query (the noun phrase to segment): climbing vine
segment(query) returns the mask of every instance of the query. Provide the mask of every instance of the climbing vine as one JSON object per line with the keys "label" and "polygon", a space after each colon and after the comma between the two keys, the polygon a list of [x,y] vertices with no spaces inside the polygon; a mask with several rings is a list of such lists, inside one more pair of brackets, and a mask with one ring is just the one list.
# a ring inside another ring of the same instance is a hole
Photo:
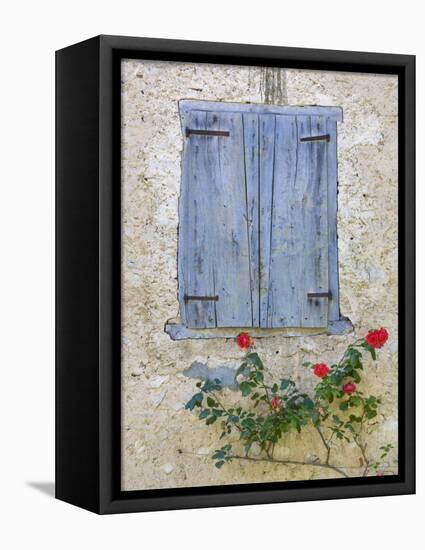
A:
{"label": "climbing vine", "polygon": [[[186,404],[185,409],[198,412],[198,418],[209,426],[219,422],[221,429],[220,440],[231,440],[211,454],[216,467],[220,468],[236,460],[261,461],[290,465],[308,465],[332,470],[341,477],[350,477],[345,468],[335,465],[332,459],[334,439],[346,444],[353,442],[359,450],[359,462],[363,476],[374,474],[380,476],[390,472],[384,469],[384,461],[393,448],[391,443],[381,446],[379,456],[369,457],[366,438],[368,430],[375,421],[383,401],[380,396],[366,395],[361,389],[364,353],[370,354],[373,360],[377,360],[377,350],[383,347],[389,337],[387,331],[383,328],[370,331],[366,336],[348,345],[339,362],[330,366],[325,363],[303,362],[303,367],[311,371],[319,380],[311,394],[301,391],[292,379],[286,377],[270,384],[263,362],[255,349],[255,344],[249,333],[243,332],[235,339],[238,346],[246,352],[234,377],[246,406],[230,407],[226,405],[220,380],[207,380],[196,384],[198,390]],[[293,430],[301,434],[308,426],[313,426],[323,447],[323,457],[312,462],[276,458],[275,450],[283,436]]]}

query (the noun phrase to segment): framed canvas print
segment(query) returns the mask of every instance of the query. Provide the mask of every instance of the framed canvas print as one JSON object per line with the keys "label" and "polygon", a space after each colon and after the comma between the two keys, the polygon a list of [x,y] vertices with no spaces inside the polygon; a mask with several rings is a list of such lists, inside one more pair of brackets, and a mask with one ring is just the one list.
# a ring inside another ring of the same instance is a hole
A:
{"label": "framed canvas print", "polygon": [[102,36],[57,51],[57,448],[56,497],[99,513],[108,513],[414,493],[414,167],[415,77],[413,56]]}

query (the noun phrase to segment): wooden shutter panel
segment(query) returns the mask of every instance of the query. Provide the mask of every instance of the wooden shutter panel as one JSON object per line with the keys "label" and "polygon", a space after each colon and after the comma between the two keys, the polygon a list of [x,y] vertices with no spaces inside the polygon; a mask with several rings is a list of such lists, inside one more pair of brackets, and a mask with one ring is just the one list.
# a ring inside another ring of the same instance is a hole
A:
{"label": "wooden shutter panel", "polygon": [[326,327],[328,322],[328,301],[326,297],[309,298],[308,293],[327,293],[329,289],[328,266],[327,175],[327,142],[325,138],[315,141],[300,141],[306,137],[326,135],[326,121],[323,117],[297,116],[275,116],[273,179],[268,178],[261,192],[271,196],[271,208],[267,308],[267,322],[261,326],[274,327]]}
{"label": "wooden shutter panel", "polygon": [[[249,222],[247,212],[249,199],[246,183],[242,115],[238,113],[191,111],[186,121],[189,129],[208,131],[204,134],[186,132],[180,211],[179,244],[179,295],[182,318],[185,325],[190,328],[231,327],[251,327],[253,322],[250,267]],[[222,135],[207,134],[218,130]]]}
{"label": "wooden shutter panel", "polygon": [[[268,328],[291,327],[328,327],[328,322],[339,320],[336,219],[336,121],[341,119],[341,112],[334,108],[318,108],[319,114],[310,112],[316,108],[302,108],[242,105],[216,104],[211,102],[183,102],[182,120],[185,143],[182,168],[183,172],[180,203],[179,250],[179,296],[182,321],[187,328],[254,327]],[[188,109],[189,103],[197,105]]]}

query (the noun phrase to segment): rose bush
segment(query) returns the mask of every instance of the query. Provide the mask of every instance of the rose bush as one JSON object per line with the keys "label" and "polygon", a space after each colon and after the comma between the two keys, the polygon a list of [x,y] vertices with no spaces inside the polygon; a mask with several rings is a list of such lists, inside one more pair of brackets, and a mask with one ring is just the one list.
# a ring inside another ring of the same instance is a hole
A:
{"label": "rose bush", "polygon": [[[217,423],[221,427],[220,439],[230,438],[231,442],[216,450],[212,456],[217,468],[236,460],[267,461],[283,464],[297,464],[331,469],[340,476],[349,477],[347,470],[332,463],[331,454],[334,448],[334,439],[355,444],[359,451],[359,461],[363,477],[374,472],[379,476],[385,474],[381,461],[394,449],[391,443],[380,447],[381,454],[376,460],[367,454],[367,444],[364,440],[366,428],[371,429],[372,421],[375,425],[382,399],[378,396],[366,395],[359,389],[363,369],[362,351],[366,351],[376,361],[376,349],[381,349],[388,339],[388,333],[385,328],[369,331],[365,337],[349,345],[338,363],[330,366],[323,362],[314,364],[310,362],[303,363],[304,367],[310,369],[320,380],[311,395],[299,389],[291,378],[283,378],[276,382],[267,382],[267,376],[262,360],[254,350],[256,344],[248,332],[241,332],[236,339],[237,346],[247,351],[235,376],[242,398],[249,399],[250,407],[226,407],[220,394],[223,390],[220,380],[209,380],[197,383],[198,390],[186,404],[185,408],[191,411],[199,410],[199,419],[204,420],[207,426]],[[275,457],[275,449],[282,437],[292,429],[300,433],[310,426],[314,428],[324,449],[324,456],[319,462],[309,463],[289,459],[281,460]]]}

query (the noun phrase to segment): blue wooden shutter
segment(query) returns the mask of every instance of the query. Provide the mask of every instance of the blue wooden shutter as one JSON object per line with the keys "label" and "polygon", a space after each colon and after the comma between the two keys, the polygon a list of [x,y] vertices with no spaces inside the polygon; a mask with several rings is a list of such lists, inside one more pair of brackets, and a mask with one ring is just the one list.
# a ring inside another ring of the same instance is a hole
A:
{"label": "blue wooden shutter", "polygon": [[[308,297],[310,293],[326,294],[329,290],[328,265],[327,173],[327,140],[300,141],[304,138],[326,135],[326,120],[322,117],[298,116],[275,116],[274,127],[270,122],[263,132],[270,132],[269,142],[274,140],[273,171],[261,179],[261,192],[264,196],[265,208],[264,230],[260,247],[264,252],[265,260],[263,270],[268,289],[262,309],[262,327],[326,327],[328,322],[328,297]],[[271,215],[268,219],[268,207],[270,203]]]}
{"label": "blue wooden shutter", "polygon": [[187,328],[253,327],[268,328],[291,327],[327,327],[328,321],[339,320],[336,220],[336,122],[342,115],[337,108],[303,108],[218,104],[210,103],[207,109],[185,107],[183,119],[185,139],[180,207],[179,246],[179,296],[182,321]]}
{"label": "blue wooden shutter", "polygon": [[[251,327],[253,323],[252,292],[258,293],[258,289],[251,289],[251,262],[249,238],[250,233],[247,206],[251,201],[246,187],[245,159],[242,115],[238,113],[191,111],[186,121],[187,128],[184,154],[179,236],[179,294],[182,317],[185,325],[191,328],[232,327]],[[222,136],[213,134],[222,131]]]}

